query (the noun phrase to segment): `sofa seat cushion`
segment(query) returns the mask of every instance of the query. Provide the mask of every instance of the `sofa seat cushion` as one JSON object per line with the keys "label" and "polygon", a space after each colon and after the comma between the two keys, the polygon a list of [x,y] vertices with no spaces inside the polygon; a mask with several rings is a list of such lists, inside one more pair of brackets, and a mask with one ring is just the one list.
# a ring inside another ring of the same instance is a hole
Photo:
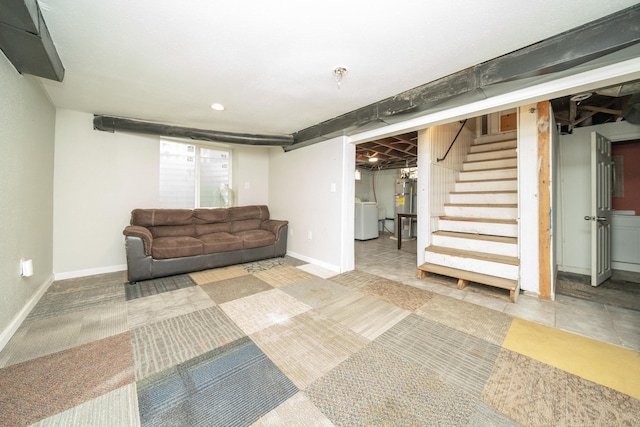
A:
{"label": "sofa seat cushion", "polygon": [[275,235],[269,231],[257,229],[258,230],[249,230],[238,232],[233,235],[238,236],[241,240],[242,238],[243,246],[246,249],[267,246],[274,244],[276,239]]}
{"label": "sofa seat cushion", "polygon": [[243,249],[243,243],[241,238],[226,232],[219,232],[215,233],[212,233],[200,236],[199,237],[203,244],[203,249],[205,254],[224,252]]}
{"label": "sofa seat cushion", "polygon": [[199,255],[203,255],[203,243],[196,238],[184,236],[178,237],[162,237],[154,239],[152,249],[152,257],[156,259],[164,259],[185,257]]}

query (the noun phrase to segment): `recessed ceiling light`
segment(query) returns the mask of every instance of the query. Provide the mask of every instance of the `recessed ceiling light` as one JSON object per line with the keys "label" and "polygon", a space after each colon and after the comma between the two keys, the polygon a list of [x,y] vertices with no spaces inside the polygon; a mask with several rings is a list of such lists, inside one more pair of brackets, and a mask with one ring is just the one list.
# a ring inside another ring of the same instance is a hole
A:
{"label": "recessed ceiling light", "polygon": [[217,111],[221,111],[225,110],[225,106],[219,103],[214,103],[210,105],[212,109]]}

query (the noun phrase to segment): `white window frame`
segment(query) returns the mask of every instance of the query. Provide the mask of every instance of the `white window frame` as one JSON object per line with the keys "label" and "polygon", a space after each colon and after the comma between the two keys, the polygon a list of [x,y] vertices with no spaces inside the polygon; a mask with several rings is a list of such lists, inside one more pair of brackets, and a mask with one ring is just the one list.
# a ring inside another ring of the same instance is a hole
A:
{"label": "white window frame", "polygon": [[[197,141],[169,138],[160,138],[160,143],[159,150],[161,150],[163,142],[176,143],[195,147],[194,154],[195,169],[194,172],[195,176],[194,193],[194,206],[191,208],[201,208],[201,203],[201,149],[208,149],[226,152],[228,156],[228,185],[231,190],[233,187],[233,150],[227,145],[215,143],[210,143],[202,141],[196,142]],[[159,162],[159,173],[158,178],[160,181],[162,174]],[[162,206],[168,208],[176,208],[176,206]],[[159,197],[162,189],[159,187]]]}

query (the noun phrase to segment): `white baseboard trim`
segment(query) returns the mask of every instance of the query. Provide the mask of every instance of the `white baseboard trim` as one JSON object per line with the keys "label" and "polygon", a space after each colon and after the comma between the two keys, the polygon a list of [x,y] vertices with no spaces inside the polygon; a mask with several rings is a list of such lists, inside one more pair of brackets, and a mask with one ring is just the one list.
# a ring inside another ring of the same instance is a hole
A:
{"label": "white baseboard trim", "polygon": [[632,272],[640,273],[640,264],[631,263],[623,262],[619,262],[613,261],[612,264],[612,269],[616,270]]}
{"label": "white baseboard trim", "polygon": [[578,274],[590,276],[592,272],[588,269],[576,267],[560,266],[558,266],[558,271],[560,272],[564,272]]}
{"label": "white baseboard trim", "polygon": [[80,270],[68,272],[60,273],[55,273],[55,280],[62,280],[74,278],[83,277],[114,272],[123,271],[127,270],[127,264],[120,264],[122,265],[117,265],[97,268],[91,269]]}
{"label": "white baseboard trim", "polygon": [[52,274],[39,288],[37,291],[29,300],[21,310],[12,320],[9,324],[0,334],[0,352],[2,350],[13,336],[24,320],[42,297],[49,287],[54,281],[54,275]]}
{"label": "white baseboard trim", "polygon": [[301,260],[321,267],[337,273],[341,273],[340,267],[332,264],[326,263],[322,261],[293,252],[287,250],[287,255]]}

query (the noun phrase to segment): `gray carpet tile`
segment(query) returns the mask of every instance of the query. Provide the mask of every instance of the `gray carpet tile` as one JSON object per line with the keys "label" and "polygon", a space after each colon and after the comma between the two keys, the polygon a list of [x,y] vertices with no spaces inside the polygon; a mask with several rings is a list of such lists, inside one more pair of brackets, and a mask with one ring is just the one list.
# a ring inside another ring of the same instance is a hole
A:
{"label": "gray carpet tile", "polygon": [[176,290],[188,287],[195,286],[196,284],[187,273],[181,275],[177,275],[130,283],[125,283],[124,286],[127,300],[146,297]]}
{"label": "gray carpet tile", "polygon": [[87,282],[74,282],[70,281],[58,286],[56,290],[51,292],[47,291],[26,318],[25,322],[77,311],[86,311],[94,309],[97,306],[109,303],[116,303],[123,302],[125,298],[125,294],[122,283],[105,283],[104,286],[95,286],[94,284],[78,285]]}
{"label": "gray carpet tile", "polygon": [[448,327],[439,323],[412,314],[379,337],[376,341],[387,349],[436,373],[443,379],[453,384],[468,393],[479,396],[484,388],[486,382],[490,375],[501,347],[491,343]]}
{"label": "gray carpet tile", "polygon": [[368,345],[312,384],[304,392],[314,405],[320,409],[336,426],[406,426],[465,425],[477,403],[478,399],[449,385],[436,375],[416,364],[391,352],[374,342]]}
{"label": "gray carpet tile", "polygon": [[248,426],[297,393],[298,389],[260,350],[249,338],[245,337],[154,375],[137,383],[141,425],[146,426],[170,425],[191,426]]}
{"label": "gray carpet tile", "polygon": [[216,306],[139,327],[132,330],[132,344],[134,355],[136,379],[139,380],[197,356],[235,340],[245,335],[224,313],[219,307]]}
{"label": "gray carpet tile", "polygon": [[55,316],[53,312],[43,317],[33,317],[22,324],[0,354],[0,367],[2,367],[32,359],[119,334],[128,331],[127,324],[127,311],[126,302],[120,298],[116,300],[108,300],[102,304],[92,304],[90,308],[67,311]]}

